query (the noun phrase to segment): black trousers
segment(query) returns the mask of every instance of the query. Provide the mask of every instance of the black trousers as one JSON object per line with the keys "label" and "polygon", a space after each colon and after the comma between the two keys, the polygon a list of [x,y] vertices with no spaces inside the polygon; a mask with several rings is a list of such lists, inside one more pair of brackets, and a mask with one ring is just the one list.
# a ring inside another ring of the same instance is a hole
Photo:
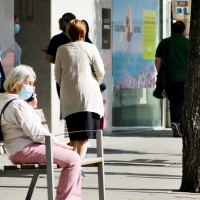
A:
{"label": "black trousers", "polygon": [[184,101],[184,82],[173,82],[167,81],[166,89],[165,89],[167,96],[167,97],[169,101],[170,113],[171,119],[171,123],[176,122],[174,123],[179,123],[181,122],[182,112]]}

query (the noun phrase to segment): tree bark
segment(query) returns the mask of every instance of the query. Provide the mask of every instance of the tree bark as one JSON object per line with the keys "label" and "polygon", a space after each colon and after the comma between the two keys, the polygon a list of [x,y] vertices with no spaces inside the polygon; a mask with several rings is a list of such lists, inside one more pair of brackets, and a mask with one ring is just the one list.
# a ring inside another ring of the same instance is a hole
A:
{"label": "tree bark", "polygon": [[182,181],[180,191],[196,192],[200,192],[200,0],[192,0],[191,11],[190,31],[189,44],[188,64],[185,85],[184,107],[183,110],[182,122],[181,126],[183,135],[183,155],[182,160],[183,166],[182,177]]}

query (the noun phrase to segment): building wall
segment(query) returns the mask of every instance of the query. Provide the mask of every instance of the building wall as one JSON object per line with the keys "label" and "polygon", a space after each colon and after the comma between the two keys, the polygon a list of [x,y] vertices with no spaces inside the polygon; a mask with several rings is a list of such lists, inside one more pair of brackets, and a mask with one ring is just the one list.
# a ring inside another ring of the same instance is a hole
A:
{"label": "building wall", "polygon": [[[15,14],[19,17],[20,21],[20,25],[21,27],[20,31],[16,36],[16,40],[22,49],[22,59],[21,57],[22,64],[26,64],[34,68],[37,76],[37,79],[35,84],[38,101],[38,108],[42,108],[44,112],[50,130],[53,130],[54,127],[57,126],[57,132],[53,132],[53,134],[57,134],[64,131],[63,126],[62,127],[63,122],[59,120],[59,116],[57,116],[57,121],[53,123],[52,118],[53,114],[51,108],[53,106],[59,109],[59,104],[53,105],[51,100],[53,91],[51,83],[51,78],[53,67],[45,59],[45,53],[40,50],[44,48],[48,45],[51,35],[51,2],[49,1],[42,0],[38,1],[38,8],[35,10],[36,14],[30,14],[26,9],[24,13],[22,1],[15,1]],[[29,1],[25,0],[25,6],[28,7],[29,5]],[[33,20],[29,20],[31,15],[33,16]],[[56,92],[54,95],[57,96]]]}
{"label": "building wall", "polygon": [[0,33],[0,60],[2,60],[2,64],[6,75],[13,67],[14,65],[14,21],[14,1],[12,0],[0,0],[0,26],[1,24]]}
{"label": "building wall", "polygon": [[[103,98],[107,100],[107,128],[104,132],[108,134],[111,133],[112,127],[112,71],[111,50],[103,50],[101,46],[102,40],[101,41],[102,33],[102,8],[111,8],[112,4],[112,0],[102,0],[98,1],[90,0],[53,0],[49,1],[43,0],[38,0],[37,3],[38,9],[36,9],[31,21],[27,11],[27,18],[24,13],[22,1],[15,1],[15,13],[19,16],[20,20],[21,30],[16,36],[16,40],[22,48],[22,63],[27,64],[33,67],[37,75],[36,88],[36,92],[38,96],[38,107],[43,109],[49,126],[53,134],[58,135],[63,133],[64,129],[64,121],[59,120],[60,113],[59,106],[59,101],[56,90],[54,75],[54,65],[48,63],[45,59],[45,54],[40,50],[48,45],[51,38],[53,35],[60,33],[58,22],[59,18],[61,18],[64,13],[71,12],[75,14],[78,19],[84,19],[89,22],[90,31],[89,35],[91,40],[98,48],[102,57],[102,59],[107,61],[105,69],[106,73],[104,81],[107,85],[107,89],[103,94]],[[27,4],[30,1],[26,0]]]}

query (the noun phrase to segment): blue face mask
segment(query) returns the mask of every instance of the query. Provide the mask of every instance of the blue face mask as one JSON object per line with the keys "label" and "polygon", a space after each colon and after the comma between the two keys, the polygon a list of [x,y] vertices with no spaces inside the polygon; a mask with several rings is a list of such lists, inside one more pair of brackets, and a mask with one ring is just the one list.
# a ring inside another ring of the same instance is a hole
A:
{"label": "blue face mask", "polygon": [[24,100],[25,100],[29,99],[32,95],[34,91],[33,90],[33,86],[28,85],[24,85],[23,84],[22,89],[18,94],[19,94],[21,99]]}
{"label": "blue face mask", "polygon": [[20,29],[20,25],[18,24],[14,24],[14,34],[18,33]]}

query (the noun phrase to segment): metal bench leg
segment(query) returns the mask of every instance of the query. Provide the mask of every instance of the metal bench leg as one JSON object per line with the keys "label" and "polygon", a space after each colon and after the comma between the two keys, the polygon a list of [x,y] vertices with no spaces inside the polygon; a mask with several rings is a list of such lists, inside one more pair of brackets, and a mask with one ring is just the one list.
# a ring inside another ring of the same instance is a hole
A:
{"label": "metal bench leg", "polygon": [[32,195],[36,185],[37,179],[38,181],[39,173],[34,173],[32,179],[31,184],[30,184],[28,192],[25,200],[31,200]]}
{"label": "metal bench leg", "polygon": [[99,200],[103,200],[107,199],[105,197],[105,178],[104,173],[105,175],[104,170],[104,160],[103,145],[103,141],[102,137],[103,135],[102,130],[98,130],[96,135],[97,139],[96,142],[97,140],[97,155],[98,157],[102,157],[102,163],[99,163],[98,166],[98,177],[99,193]]}
{"label": "metal bench leg", "polygon": [[105,184],[104,169],[104,165],[103,163],[99,163],[98,166],[98,178],[99,192],[99,200],[106,200],[105,195]]}
{"label": "metal bench leg", "polygon": [[55,200],[55,194],[54,179],[54,175],[53,162],[53,158],[52,147],[51,149],[52,145],[51,136],[45,136],[46,148],[46,157],[47,173],[47,182],[48,196],[48,200]]}

